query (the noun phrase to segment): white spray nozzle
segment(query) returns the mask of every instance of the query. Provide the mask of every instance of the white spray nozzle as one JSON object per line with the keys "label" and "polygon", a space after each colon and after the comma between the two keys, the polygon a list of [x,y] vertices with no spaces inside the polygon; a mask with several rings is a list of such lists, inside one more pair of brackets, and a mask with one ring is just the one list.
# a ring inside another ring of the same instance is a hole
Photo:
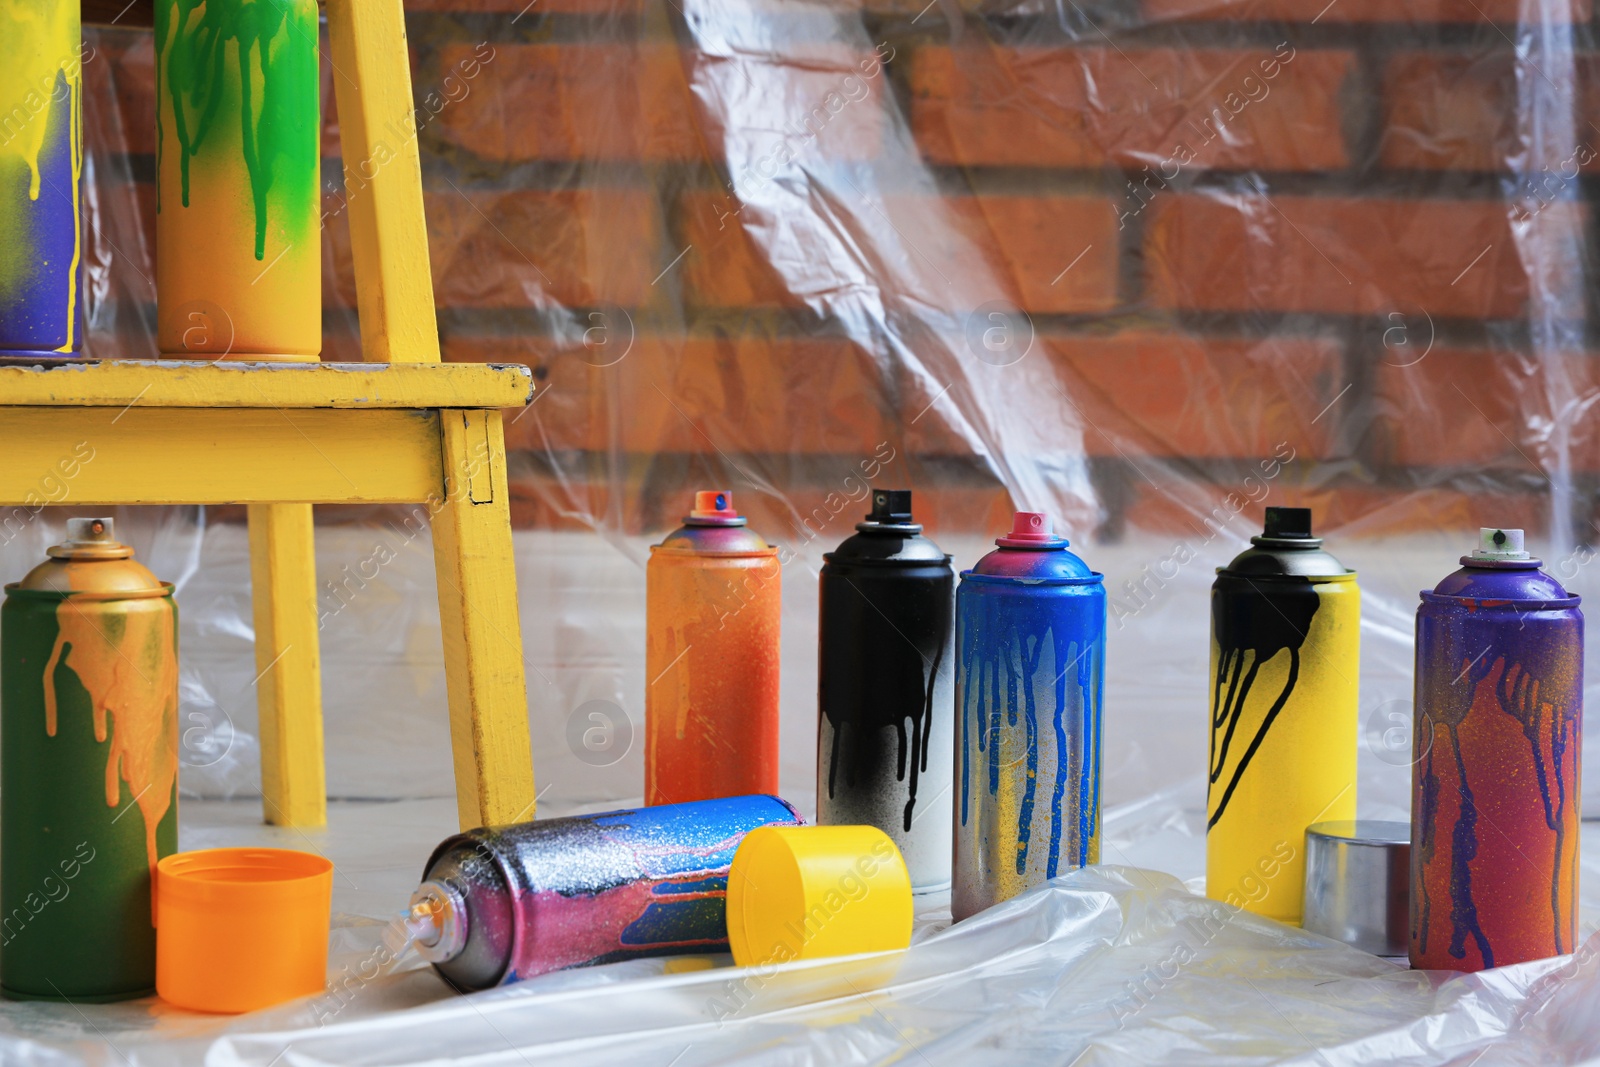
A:
{"label": "white spray nozzle", "polygon": [[1473,559],[1496,560],[1524,560],[1532,558],[1524,549],[1524,533],[1521,529],[1481,528],[1479,545],[1472,555]]}

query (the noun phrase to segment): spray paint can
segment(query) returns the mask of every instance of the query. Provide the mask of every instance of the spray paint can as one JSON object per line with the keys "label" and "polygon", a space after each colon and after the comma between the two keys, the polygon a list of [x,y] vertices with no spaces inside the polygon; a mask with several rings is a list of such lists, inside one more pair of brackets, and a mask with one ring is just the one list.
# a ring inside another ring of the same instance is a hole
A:
{"label": "spray paint can", "polygon": [[1210,897],[1293,925],[1302,918],[1306,829],[1315,823],[1356,818],[1360,596],[1355,574],[1322,549],[1322,540],[1313,536],[1310,509],[1268,507],[1262,535],[1251,538],[1252,547],[1218,570],[1211,597],[1210,739],[1208,773],[1207,890]]}
{"label": "spray paint can", "polygon": [[6,29],[0,36],[0,116],[4,116],[4,131],[0,138],[0,357],[67,358],[80,351],[83,337],[81,189],[82,164],[81,101],[82,48],[79,0],[31,0],[7,5]]}
{"label": "spray paint can", "polygon": [[111,519],[71,519],[67,541],[48,550],[51,558],[7,589],[0,615],[0,991],[12,998],[105,1001],[148,995],[155,989],[155,937],[152,886],[156,862],[177,850],[178,688],[176,613],[171,584],[161,583],[113,538]]}
{"label": "spray paint can", "polygon": [[954,576],[949,557],[913,521],[910,491],[875,490],[868,518],[826,559],[820,575],[819,708],[817,805],[819,825],[871,825],[889,835],[905,859],[914,893],[948,889],[951,865],[953,724],[953,679],[952,654]]}
{"label": "spray paint can", "polygon": [[798,826],[803,821],[787,803],[773,796],[753,795],[547,820],[464,833],[445,840],[426,863],[424,881],[412,897],[407,927],[421,954],[457,989],[478,990],[558,970],[642,957],[727,951],[726,897],[729,867],[746,833],[761,826]]}
{"label": "spray paint can", "polygon": [[157,94],[157,274],[158,346],[163,355],[204,359],[276,357],[293,361],[315,361],[321,348],[320,92],[317,0],[260,0],[245,4],[215,0],[155,0]]}
{"label": "spray paint can", "polygon": [[1483,529],[1478,548],[1430,592],[1423,592],[1417,616],[1413,768],[1410,963],[1418,968],[1472,971],[1574,952],[1577,927],[1583,671],[1583,620],[1578,596],[1569,594],[1524,548],[1522,530]]}
{"label": "spray paint can", "polygon": [[781,566],[776,549],[748,527],[726,491],[701,491],[683,526],[653,548],[647,567],[646,732],[645,803],[670,804],[755,793],[776,793],[778,780]]}
{"label": "spray paint can", "polygon": [[1069,551],[1067,539],[1054,536],[1046,514],[1018,512],[1011,533],[995,542],[1000,547],[962,574],[956,601],[957,700],[959,763],[951,913],[958,921],[1067,871],[1099,861],[1102,712],[1107,605],[1102,576]]}

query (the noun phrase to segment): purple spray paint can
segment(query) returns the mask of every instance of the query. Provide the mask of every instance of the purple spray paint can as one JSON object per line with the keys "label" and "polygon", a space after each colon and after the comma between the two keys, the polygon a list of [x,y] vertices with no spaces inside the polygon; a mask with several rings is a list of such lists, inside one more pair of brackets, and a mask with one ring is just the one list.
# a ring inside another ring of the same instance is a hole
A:
{"label": "purple spray paint can", "polygon": [[507,827],[478,829],[444,840],[427,863],[423,883],[412,897],[408,928],[421,954],[457,989],[475,990],[518,981],[556,970],[650,956],[728,951],[725,895],[730,864],[745,834],[756,827],[802,825],[802,819],[785,801],[769,795],[751,795],[531,822]]}
{"label": "purple spray paint can", "polygon": [[1522,530],[1484,529],[1479,547],[1431,592],[1422,592],[1417,618],[1411,870],[1411,964],[1419,968],[1473,971],[1573,952],[1576,933],[1582,703],[1583,619],[1577,596],[1571,595],[1524,550]]}

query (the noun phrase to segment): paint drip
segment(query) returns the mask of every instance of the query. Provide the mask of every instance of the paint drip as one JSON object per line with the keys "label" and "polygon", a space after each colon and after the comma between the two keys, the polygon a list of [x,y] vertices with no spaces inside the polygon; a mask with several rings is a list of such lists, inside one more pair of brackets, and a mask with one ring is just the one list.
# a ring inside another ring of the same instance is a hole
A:
{"label": "paint drip", "polygon": [[1252,538],[1252,547],[1219,571],[1211,595],[1212,645],[1208,778],[1207,892],[1211,897],[1290,923],[1301,921],[1305,831],[1314,822],[1353,820],[1356,810],[1357,682],[1359,671],[1359,591],[1354,574],[1321,548],[1322,540],[1312,536],[1309,509],[1268,507],[1263,534]]}
{"label": "paint drip", "polygon": [[915,892],[931,892],[947,887],[950,876],[952,817],[954,575],[947,555],[913,523],[909,490],[875,490],[871,513],[835,551],[827,553],[820,577],[818,701],[818,822],[823,825],[870,825],[886,833],[904,857]]}
{"label": "paint drip", "polygon": [[1418,612],[1410,955],[1413,966],[1473,971],[1573,952],[1576,939],[1582,716],[1583,621],[1579,597],[1567,593],[1522,546],[1521,531],[1485,529],[1478,550],[1462,559],[1463,567],[1423,596]]}
{"label": "paint drip", "polygon": [[1067,871],[1099,862],[1100,788],[1106,611],[1103,577],[1066,549],[1069,542],[1051,534],[1047,517],[1034,513],[1017,513],[1013,531],[971,571],[963,572],[957,595],[956,680],[959,768],[951,910],[958,921]]}
{"label": "paint drip", "polygon": [[32,0],[7,6],[7,29],[0,37],[0,69],[4,74],[0,114],[7,118],[0,139],[0,350],[40,350],[69,354],[81,347],[81,306],[82,230],[80,185],[82,176],[82,47],[78,0]]}

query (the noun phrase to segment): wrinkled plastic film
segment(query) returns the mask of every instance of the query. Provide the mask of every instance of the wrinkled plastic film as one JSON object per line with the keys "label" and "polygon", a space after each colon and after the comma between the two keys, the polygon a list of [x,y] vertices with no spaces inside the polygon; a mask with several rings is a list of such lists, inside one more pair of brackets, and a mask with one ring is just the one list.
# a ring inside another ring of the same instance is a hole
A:
{"label": "wrinkled plastic film", "polygon": [[[446,359],[526,361],[540,390],[532,408],[506,414],[531,733],[543,811],[637,803],[642,791],[644,560],[703,484],[731,487],[757,532],[784,549],[781,794],[814,812],[816,601],[821,558],[867,513],[867,484],[915,489],[919,522],[965,568],[991,548],[1013,509],[1048,511],[1106,583],[1110,600],[1104,754],[1107,862],[1202,875],[1208,591],[1216,569],[1244,548],[1267,504],[1312,507],[1328,548],[1361,576],[1360,817],[1407,819],[1416,594],[1455,568],[1479,524],[1522,526],[1547,569],[1575,594],[1594,594],[1597,378],[1586,345],[1593,267],[1582,178],[1597,156],[1581,92],[1593,36],[1586,9],[1556,0],[1453,6],[1149,0],[1142,5],[635,4],[464,12],[430,1],[407,15],[438,317]],[[440,798],[453,792],[430,538],[411,508],[321,508],[317,533],[328,781],[334,798]],[[237,509],[116,510],[139,559],[179,586],[184,796],[258,801],[246,532]],[[153,356],[153,65],[148,30],[89,29],[84,84],[87,354]],[[1282,1009],[1307,1034],[1302,1044],[1234,972],[1217,972],[1148,1018],[1234,1020],[1284,1036],[1274,1054],[1314,1061],[1313,1047],[1367,1063],[1399,1049],[1417,1064],[1470,1056],[1516,1023],[1570,1063],[1600,1052],[1576,1015],[1588,972],[1530,1000],[1537,976],[1483,977],[1403,996],[1366,974],[1316,998],[1385,1020],[1439,1018],[1441,1038],[1424,1048],[1400,1021],[1345,1031]],[[345,184],[339,172],[332,71],[324,69],[324,359],[358,358]],[[1031,994],[1071,1001],[1060,960],[1117,958],[1093,925],[1042,919],[1028,905],[1006,920],[1052,933]],[[16,521],[0,559],[18,577],[60,537],[54,511]],[[1126,1058],[1173,1047],[1137,1026],[1105,1040]],[[920,1025],[894,1013],[926,987],[898,986],[873,1002],[909,1034]],[[1231,941],[1231,959],[1277,960],[1282,941]],[[1510,1039],[1481,1062],[1545,1062]],[[71,481],[40,471],[43,496],[71,506]],[[241,1061],[271,1060],[263,1040],[227,1039]],[[1111,833],[1114,811],[1139,813],[1138,836]],[[437,995],[407,970],[403,1003]],[[885,1041],[892,1032],[870,1008],[857,1023]],[[375,893],[349,910],[387,923]],[[396,835],[393,866],[424,858]],[[1155,932],[1142,959],[1173,951]],[[1335,961],[1324,945],[1289,958]],[[599,971],[558,981],[606,986]]]}

